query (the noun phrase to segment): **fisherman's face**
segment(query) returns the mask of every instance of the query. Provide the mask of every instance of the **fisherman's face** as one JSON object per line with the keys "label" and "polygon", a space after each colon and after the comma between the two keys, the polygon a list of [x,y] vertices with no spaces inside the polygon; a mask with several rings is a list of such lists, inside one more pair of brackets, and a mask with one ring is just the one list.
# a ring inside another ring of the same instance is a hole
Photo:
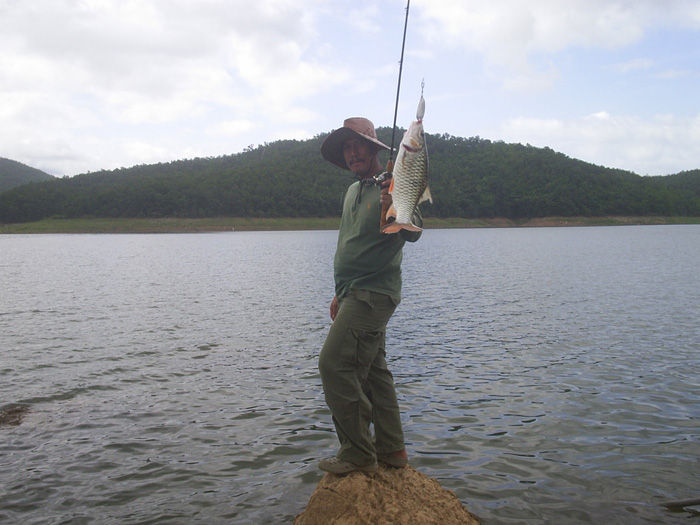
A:
{"label": "fisherman's face", "polygon": [[373,172],[376,167],[375,165],[377,152],[375,147],[370,142],[360,138],[353,138],[343,142],[343,151],[344,159],[350,171],[360,178],[370,177],[376,174]]}

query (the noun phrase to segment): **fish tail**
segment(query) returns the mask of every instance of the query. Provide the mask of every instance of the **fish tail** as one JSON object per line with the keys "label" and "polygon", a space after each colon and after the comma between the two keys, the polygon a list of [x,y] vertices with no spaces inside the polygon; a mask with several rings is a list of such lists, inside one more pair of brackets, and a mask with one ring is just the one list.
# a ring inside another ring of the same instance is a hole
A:
{"label": "fish tail", "polygon": [[399,223],[395,221],[388,224],[382,229],[382,233],[389,234],[396,233],[403,229],[415,232],[419,232],[424,231],[419,227],[411,223]]}

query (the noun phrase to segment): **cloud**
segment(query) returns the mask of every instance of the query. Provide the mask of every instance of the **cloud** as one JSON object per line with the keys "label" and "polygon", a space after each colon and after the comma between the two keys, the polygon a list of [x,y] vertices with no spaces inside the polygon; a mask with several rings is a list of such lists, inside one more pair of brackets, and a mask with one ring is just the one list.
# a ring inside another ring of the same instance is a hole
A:
{"label": "cloud", "polygon": [[210,128],[209,131],[212,135],[219,136],[223,135],[232,137],[240,135],[250,131],[255,128],[255,122],[248,120],[234,120],[228,121],[220,122]]}
{"label": "cloud", "polygon": [[653,67],[655,64],[653,60],[646,58],[639,58],[613,65],[613,67],[618,73],[625,74],[634,71],[643,70],[647,70]]}
{"label": "cloud", "polygon": [[[640,41],[650,28],[681,23],[697,28],[700,23],[700,10],[695,2],[684,0],[668,0],[664,2],[653,0],[571,0],[564,2],[553,0],[502,0],[498,2],[485,2],[478,0],[432,0],[419,5],[420,12],[425,21],[423,29],[427,39],[435,44],[442,43],[480,55],[493,76],[501,77],[504,88],[517,88],[527,85],[547,89],[557,77],[557,73],[549,63],[545,68],[538,65],[537,57],[541,55],[553,55],[568,49],[618,49]],[[538,78],[544,73],[547,79]]]}
{"label": "cloud", "polygon": [[[175,155],[189,147],[183,140],[189,122],[206,120],[205,127],[212,131],[221,122],[224,136],[231,136],[231,122],[294,122],[314,120],[319,115],[302,107],[301,102],[348,79],[344,69],[321,63],[312,44],[316,36],[314,6],[322,0],[306,0],[303,4],[287,0],[210,0],[190,2],[115,0],[53,0],[45,2],[20,2],[0,3],[0,87],[2,127],[0,134],[7,151],[26,151],[37,148],[36,155],[46,159],[67,159],[66,148],[76,152],[84,148],[78,133],[91,133],[93,150],[85,157],[85,166],[99,155],[103,167],[121,166],[125,162],[143,162],[164,155]],[[160,127],[167,124],[185,127],[178,137]],[[124,134],[123,145],[116,147],[108,129]],[[79,165],[63,163],[64,170],[79,169]],[[121,160],[115,158],[117,152],[126,154]]]}
{"label": "cloud", "polygon": [[515,118],[503,123],[497,133],[507,142],[526,142],[541,147],[546,146],[578,159],[597,159],[596,163],[609,167],[625,169],[643,175],[669,175],[665,170],[668,165],[698,165],[695,156],[696,144],[700,143],[700,114],[693,117],[677,117],[670,115],[656,115],[648,119],[635,116],[612,115],[604,110],[584,117],[568,120],[528,118]]}
{"label": "cloud", "polygon": [[381,14],[376,4],[370,4],[358,9],[351,9],[346,18],[349,24],[356,30],[362,34],[373,35],[379,34],[383,29],[381,22]]}

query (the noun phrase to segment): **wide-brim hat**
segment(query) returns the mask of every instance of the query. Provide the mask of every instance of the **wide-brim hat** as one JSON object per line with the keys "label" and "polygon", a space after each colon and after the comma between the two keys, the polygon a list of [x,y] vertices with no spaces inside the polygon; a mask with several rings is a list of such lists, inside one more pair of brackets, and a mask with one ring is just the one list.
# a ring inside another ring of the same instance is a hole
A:
{"label": "wide-brim hat", "polygon": [[325,139],[321,146],[321,153],[323,158],[343,169],[349,170],[343,155],[343,143],[349,139],[359,137],[365,139],[378,146],[379,148],[389,150],[390,147],[379,141],[373,124],[369,119],[358,117],[346,119],[342,127],[335,130]]}

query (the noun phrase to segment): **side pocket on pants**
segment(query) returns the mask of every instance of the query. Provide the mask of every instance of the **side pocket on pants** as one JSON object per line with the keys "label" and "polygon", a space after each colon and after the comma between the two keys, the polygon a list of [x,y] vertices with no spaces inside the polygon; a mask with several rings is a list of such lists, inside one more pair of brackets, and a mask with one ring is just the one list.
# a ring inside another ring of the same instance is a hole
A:
{"label": "side pocket on pants", "polygon": [[356,365],[362,369],[365,373],[363,379],[365,379],[370,367],[376,356],[379,350],[384,344],[385,332],[375,331],[365,331],[351,330],[352,335],[356,343]]}

